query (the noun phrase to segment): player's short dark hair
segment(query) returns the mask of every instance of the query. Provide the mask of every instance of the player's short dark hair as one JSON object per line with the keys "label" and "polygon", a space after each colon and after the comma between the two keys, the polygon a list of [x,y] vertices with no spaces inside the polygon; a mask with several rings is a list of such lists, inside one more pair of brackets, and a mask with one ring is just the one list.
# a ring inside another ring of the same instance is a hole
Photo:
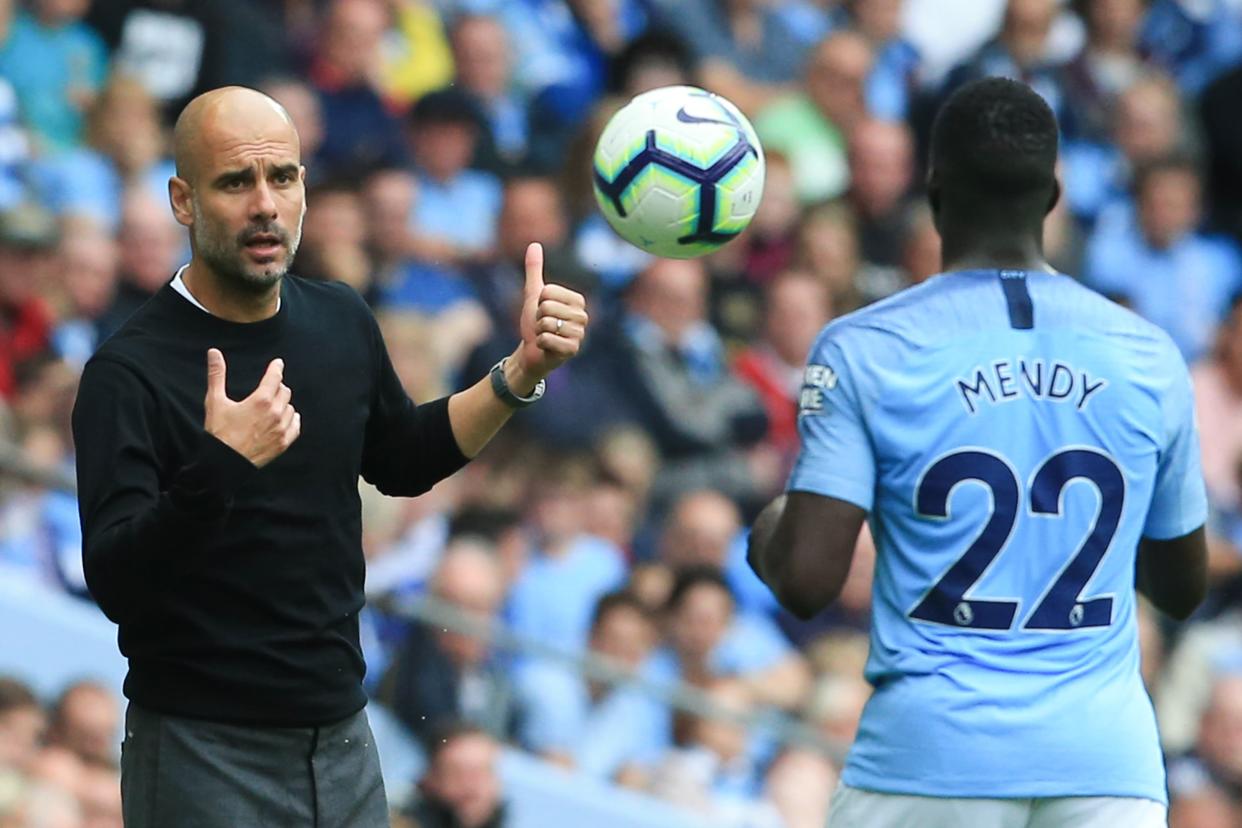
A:
{"label": "player's short dark hair", "polygon": [[644,618],[648,618],[646,606],[632,593],[627,590],[617,590],[605,594],[599,598],[594,607],[591,619],[590,629],[594,632],[612,612],[624,609],[632,610]]}
{"label": "player's short dark hair", "polygon": [[721,570],[711,565],[694,565],[678,569],[676,573],[674,582],[666,606],[666,611],[671,613],[678,611],[689,593],[695,588],[706,585],[715,587],[723,591],[730,597],[731,601],[736,601],[733,591]]}
{"label": "player's short dark hair", "polygon": [[41,708],[41,704],[31,689],[24,683],[14,678],[6,676],[0,676],[0,715],[16,710],[22,709]]}
{"label": "player's short dark hair", "polygon": [[991,77],[966,84],[953,93],[936,115],[931,134],[931,161],[936,183],[944,192],[985,205],[1001,202],[1020,208],[1037,206],[1044,211],[1054,187],[1059,134],[1055,116],[1045,101],[1027,85],[1006,78]]}

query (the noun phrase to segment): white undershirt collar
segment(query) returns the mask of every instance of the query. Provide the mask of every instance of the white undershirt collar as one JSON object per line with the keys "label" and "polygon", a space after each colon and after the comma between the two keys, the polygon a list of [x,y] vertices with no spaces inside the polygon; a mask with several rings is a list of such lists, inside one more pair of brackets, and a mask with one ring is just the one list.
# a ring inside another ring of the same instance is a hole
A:
{"label": "white undershirt collar", "polygon": [[[185,283],[183,277],[184,271],[189,267],[188,263],[178,269],[171,283],[171,287],[197,308],[206,313],[212,314],[207,308],[192,295]],[[279,313],[281,299],[278,295],[276,310]]]}

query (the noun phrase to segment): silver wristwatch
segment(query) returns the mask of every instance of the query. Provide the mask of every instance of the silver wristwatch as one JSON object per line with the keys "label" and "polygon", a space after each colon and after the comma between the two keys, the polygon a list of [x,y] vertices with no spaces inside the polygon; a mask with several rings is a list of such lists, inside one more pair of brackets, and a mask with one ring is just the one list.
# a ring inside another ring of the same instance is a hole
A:
{"label": "silver wristwatch", "polygon": [[492,388],[497,397],[512,408],[523,408],[531,405],[541,399],[546,389],[546,383],[544,379],[540,379],[530,395],[525,397],[517,395],[509,386],[504,373],[504,367],[507,360],[507,356],[494,365],[489,372],[489,376]]}

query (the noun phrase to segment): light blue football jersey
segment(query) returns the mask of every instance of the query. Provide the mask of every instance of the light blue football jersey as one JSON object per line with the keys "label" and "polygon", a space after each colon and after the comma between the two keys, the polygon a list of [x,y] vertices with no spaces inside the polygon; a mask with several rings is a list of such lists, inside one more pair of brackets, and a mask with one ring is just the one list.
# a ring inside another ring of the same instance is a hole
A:
{"label": "light blue football jersey", "polygon": [[1201,527],[1207,511],[1188,371],[1176,347],[1163,331],[1061,274],[990,270],[947,273],[832,323],[822,332],[809,357],[799,415],[802,450],[787,488],[838,498],[867,509],[877,548],[868,680],[875,686],[842,778],[847,785],[880,792],[953,797],[1130,796],[1166,801],[1165,778],[1152,705],[1139,678],[1134,561],[1141,536],[1167,540]]}

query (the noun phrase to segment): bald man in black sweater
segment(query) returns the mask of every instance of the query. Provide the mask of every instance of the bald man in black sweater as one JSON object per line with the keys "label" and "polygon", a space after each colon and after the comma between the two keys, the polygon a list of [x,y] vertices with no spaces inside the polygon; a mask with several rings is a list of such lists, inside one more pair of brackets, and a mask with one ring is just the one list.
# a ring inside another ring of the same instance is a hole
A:
{"label": "bald man in black sweater", "polygon": [[119,625],[120,649],[129,660],[122,782],[126,826],[346,826],[360,828],[389,824],[375,747],[365,717],[357,614],[364,604],[358,476],[391,495],[416,496],[459,469],[487,443],[514,411],[540,396],[544,376],[578,351],[588,321],[582,296],[542,280],[542,248],[528,249],[520,345],[481,382],[448,398],[416,406],[402,390],[371,312],[345,285],[302,280],[286,272],[300,239],[306,192],[297,135],[286,113],[271,98],[236,86],[206,93],[187,105],[175,128],[176,176],[170,180],[171,208],[191,234],[192,260],[100,349],[85,368],[73,417],[87,583],[103,611]]}

